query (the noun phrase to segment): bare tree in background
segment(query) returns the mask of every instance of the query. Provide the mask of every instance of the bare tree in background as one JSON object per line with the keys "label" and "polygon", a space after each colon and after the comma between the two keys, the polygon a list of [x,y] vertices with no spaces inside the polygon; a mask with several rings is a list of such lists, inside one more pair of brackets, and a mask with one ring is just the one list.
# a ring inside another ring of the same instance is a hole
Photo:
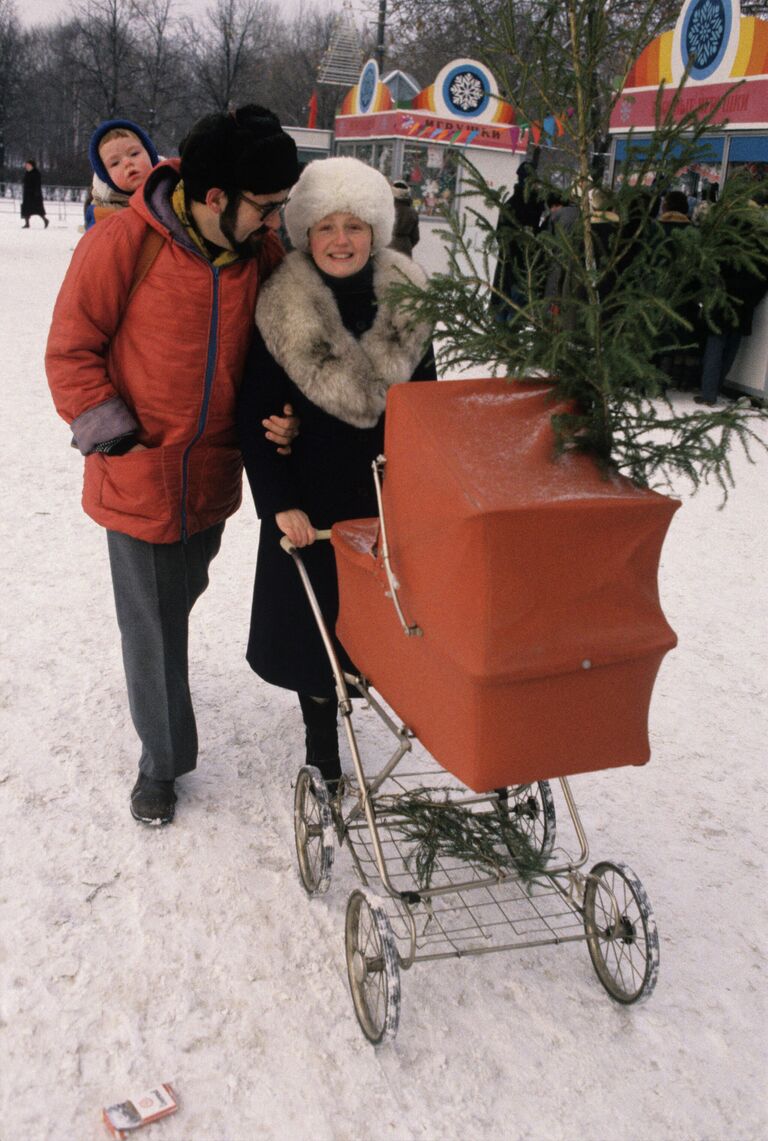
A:
{"label": "bare tree in background", "polygon": [[5,179],[5,157],[6,135],[19,101],[24,64],[24,37],[18,18],[14,0],[0,0],[0,179]]}
{"label": "bare tree in background", "polygon": [[84,105],[84,92],[87,82],[79,62],[79,28],[73,20],[66,23],[34,29],[27,33],[27,64],[24,75],[23,114],[17,125],[16,147],[38,155],[43,165],[55,173],[56,181],[74,184],[82,183],[87,169],[87,143],[93,126]]}
{"label": "bare tree in background", "polygon": [[75,8],[74,21],[78,34],[75,46],[77,64],[83,71],[84,78],[87,82],[86,96],[97,118],[113,118],[127,113],[129,81],[128,77],[133,71],[137,55],[134,25],[136,15],[133,0],[82,0]]}
{"label": "bare tree in background", "polygon": [[321,127],[331,128],[343,89],[317,85],[317,74],[320,63],[330,42],[336,18],[334,13],[321,12],[317,9],[302,3],[292,19],[281,24],[277,30],[266,68],[265,83],[260,84],[267,89],[261,97],[284,123],[301,126],[306,124],[310,98],[315,91],[318,98],[317,124]]}
{"label": "bare tree in background", "polygon": [[175,23],[173,17],[173,0],[134,0],[133,5],[137,27],[139,73],[141,77],[141,92],[144,111],[142,124],[152,137],[160,127],[173,118],[173,111],[180,101],[179,96],[181,88],[181,46],[175,34]]}
{"label": "bare tree in background", "polygon": [[[203,21],[176,20],[177,0],[72,0],[72,16],[30,29],[21,28],[14,0],[0,0],[0,148],[4,142],[6,166],[19,167],[27,153],[35,155],[57,181],[84,184],[90,179],[86,143],[97,122],[116,115],[132,118],[147,128],[159,149],[169,155],[195,118],[234,102],[263,101],[287,124],[305,125],[312,91],[318,91],[318,125],[331,128],[343,88],[316,86],[317,69],[337,14],[306,0],[293,18],[280,17],[269,0],[215,0]],[[401,67],[423,84],[431,83],[441,66],[457,56],[472,56],[487,61],[499,80],[503,95],[534,120],[542,117],[541,78],[544,70],[553,81],[560,75],[561,108],[572,105],[564,19],[566,0],[409,0],[388,0],[386,68]],[[610,48],[600,60],[600,82],[593,78],[594,151],[603,149],[597,126],[605,92],[619,82],[626,60],[676,19],[682,0],[596,0],[579,8],[604,27]],[[367,0],[367,50],[374,52],[378,0]],[[768,16],[768,2],[741,1],[744,14]],[[514,21],[502,37],[498,34],[504,19]],[[542,41],[554,44],[542,54]]]}
{"label": "bare tree in background", "polygon": [[492,29],[501,6],[501,0],[454,0],[449,4],[436,0],[389,0],[387,8],[386,62],[385,71],[395,66],[413,74],[424,86],[432,80],[443,65],[460,56],[475,58],[480,57],[488,34]]}
{"label": "bare tree in background", "polygon": [[[535,69],[537,36],[554,22],[566,23],[565,5],[555,0],[517,0],[513,6],[501,0],[455,0],[448,6],[441,0],[390,0],[387,17],[389,62],[417,75],[427,84],[445,63],[458,56],[469,56],[484,60],[495,70],[509,64],[509,56],[499,34],[500,23],[514,21],[517,48],[526,47],[529,63]],[[640,18],[649,40],[665,28],[672,26],[680,10],[682,0],[656,0],[649,16],[648,7],[642,0],[596,0],[595,9],[600,9],[609,21],[617,48],[637,41],[634,34]],[[768,10],[768,3],[750,5],[755,9]],[[601,62],[602,68],[611,66],[611,56]],[[742,10],[751,6],[744,2]]]}
{"label": "bare tree in background", "polygon": [[274,9],[262,0],[216,0],[215,5],[207,11],[203,24],[195,24],[187,17],[183,22],[183,33],[186,51],[194,61],[194,76],[204,110],[225,110],[231,102],[244,102],[249,100],[249,84],[251,89],[270,46],[275,32],[276,20]]}

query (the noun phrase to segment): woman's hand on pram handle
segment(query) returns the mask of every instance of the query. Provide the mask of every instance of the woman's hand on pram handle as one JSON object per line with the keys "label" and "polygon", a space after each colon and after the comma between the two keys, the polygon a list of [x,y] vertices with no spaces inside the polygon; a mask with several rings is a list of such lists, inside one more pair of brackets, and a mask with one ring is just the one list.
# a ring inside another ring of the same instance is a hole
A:
{"label": "woman's hand on pram handle", "polygon": [[278,528],[289,540],[294,547],[301,548],[311,545],[318,536],[316,531],[305,512],[299,509],[291,509],[276,514],[275,518]]}

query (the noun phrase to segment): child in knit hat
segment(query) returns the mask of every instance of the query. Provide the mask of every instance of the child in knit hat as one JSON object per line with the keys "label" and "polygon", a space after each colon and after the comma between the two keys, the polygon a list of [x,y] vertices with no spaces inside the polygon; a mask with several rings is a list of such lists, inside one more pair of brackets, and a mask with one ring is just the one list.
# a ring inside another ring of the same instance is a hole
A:
{"label": "child in knit hat", "polygon": [[91,201],[86,210],[86,230],[101,218],[127,205],[130,197],[160,159],[153,142],[140,126],[128,120],[108,120],[100,124],[93,133],[89,145],[89,157],[94,174],[91,193]]}

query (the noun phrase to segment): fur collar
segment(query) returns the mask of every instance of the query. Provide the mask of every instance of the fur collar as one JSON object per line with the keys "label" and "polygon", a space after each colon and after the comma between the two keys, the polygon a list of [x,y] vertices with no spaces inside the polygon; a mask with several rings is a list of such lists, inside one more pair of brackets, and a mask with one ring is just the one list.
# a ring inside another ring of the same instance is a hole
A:
{"label": "fur collar", "polygon": [[374,256],[373,289],[379,307],[372,327],[357,340],[343,325],[333,293],[320,278],[309,255],[294,250],[261,288],[256,310],[256,324],[271,355],[308,399],[328,413],[358,428],[374,427],[384,410],[387,392],[390,386],[409,380],[427,348],[432,331],[426,323],[414,323],[406,309],[394,309],[385,298],[391,285],[405,280],[423,287],[427,280],[423,270],[405,256],[387,248]]}

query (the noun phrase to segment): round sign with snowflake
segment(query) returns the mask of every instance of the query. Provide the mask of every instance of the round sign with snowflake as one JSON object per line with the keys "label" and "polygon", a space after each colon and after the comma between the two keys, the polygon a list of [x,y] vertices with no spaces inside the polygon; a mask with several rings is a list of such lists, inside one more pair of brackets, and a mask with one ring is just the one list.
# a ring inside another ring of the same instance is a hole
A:
{"label": "round sign with snowflake", "polygon": [[687,70],[689,81],[695,83],[719,83],[728,81],[738,48],[741,28],[741,0],[686,0],[679,15],[674,34],[673,59],[673,79],[675,83],[680,82]]}
{"label": "round sign with snowflake", "polygon": [[681,47],[684,65],[689,67],[692,78],[701,80],[709,78],[717,69],[722,59],[729,40],[733,15],[730,3],[726,0],[699,0],[689,8],[683,27]]}
{"label": "round sign with snowflake", "polygon": [[441,70],[435,81],[434,86],[436,109],[441,114],[454,118],[487,121],[491,120],[496,106],[497,86],[491,73],[481,64],[473,60],[462,59],[453,61]]}
{"label": "round sign with snowflake", "polygon": [[359,83],[359,112],[366,115],[375,97],[379,81],[379,69],[376,61],[371,58],[366,64],[361,75]]}
{"label": "round sign with snowflake", "polygon": [[475,117],[481,114],[488,102],[488,94],[483,73],[473,67],[466,66],[453,69],[445,79],[443,85],[443,95],[446,102],[451,108],[454,114],[470,117]]}

